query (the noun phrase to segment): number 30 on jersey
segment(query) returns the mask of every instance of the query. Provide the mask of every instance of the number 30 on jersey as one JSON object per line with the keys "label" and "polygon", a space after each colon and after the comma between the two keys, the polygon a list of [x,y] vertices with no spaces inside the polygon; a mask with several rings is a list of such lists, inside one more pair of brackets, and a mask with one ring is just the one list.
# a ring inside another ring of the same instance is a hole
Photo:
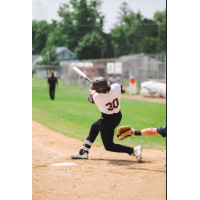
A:
{"label": "number 30 on jersey", "polygon": [[118,98],[114,99],[111,104],[111,102],[110,102],[106,104],[106,106],[110,106],[108,108],[109,111],[113,110],[113,108],[117,108],[119,105],[119,103]]}

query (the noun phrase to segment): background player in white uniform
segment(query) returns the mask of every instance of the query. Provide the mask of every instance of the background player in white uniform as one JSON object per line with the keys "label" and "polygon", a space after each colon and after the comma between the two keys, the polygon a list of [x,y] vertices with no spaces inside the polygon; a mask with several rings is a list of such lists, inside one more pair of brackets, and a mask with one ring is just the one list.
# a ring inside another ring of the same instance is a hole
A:
{"label": "background player in white uniform", "polygon": [[122,115],[120,109],[121,86],[116,83],[110,86],[106,78],[102,77],[96,77],[92,82],[90,86],[92,90],[90,97],[89,96],[88,101],[97,105],[99,109],[102,114],[101,118],[94,123],[91,127],[89,134],[79,152],[71,155],[71,158],[83,158],[87,159],[88,157],[89,150],[92,144],[95,140],[100,131],[101,136],[105,149],[109,151],[123,153],[128,153],[129,155],[136,156],[136,161],[141,163],[141,154],[142,148],[139,146],[134,148],[113,143],[114,132],[115,128],[121,123]]}

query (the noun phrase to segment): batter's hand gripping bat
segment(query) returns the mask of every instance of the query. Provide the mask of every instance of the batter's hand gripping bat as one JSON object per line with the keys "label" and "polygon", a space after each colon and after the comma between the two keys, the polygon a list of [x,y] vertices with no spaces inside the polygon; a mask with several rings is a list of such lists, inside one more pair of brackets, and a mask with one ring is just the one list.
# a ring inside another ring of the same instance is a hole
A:
{"label": "batter's hand gripping bat", "polygon": [[76,67],[73,67],[73,70],[78,74],[84,78],[85,78],[90,82],[92,83],[92,81],[80,70]]}

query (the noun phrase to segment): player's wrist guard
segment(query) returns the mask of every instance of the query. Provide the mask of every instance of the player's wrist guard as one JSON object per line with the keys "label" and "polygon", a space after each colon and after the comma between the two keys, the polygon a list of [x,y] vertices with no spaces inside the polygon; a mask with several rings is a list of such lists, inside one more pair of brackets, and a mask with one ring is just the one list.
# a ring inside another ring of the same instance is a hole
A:
{"label": "player's wrist guard", "polygon": [[141,130],[137,130],[139,131],[135,131],[134,134],[134,135],[141,136]]}

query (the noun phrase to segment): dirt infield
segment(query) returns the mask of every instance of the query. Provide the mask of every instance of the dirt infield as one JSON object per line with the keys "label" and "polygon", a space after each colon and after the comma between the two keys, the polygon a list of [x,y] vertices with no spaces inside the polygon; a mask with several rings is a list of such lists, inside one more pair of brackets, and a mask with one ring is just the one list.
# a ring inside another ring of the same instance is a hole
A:
{"label": "dirt infield", "polygon": [[[89,158],[88,160],[72,160],[69,155],[78,151],[83,142],[67,137],[66,136],[51,130],[32,120],[32,200],[74,200],[78,199],[91,200],[103,200],[112,199],[119,200],[123,199],[132,200],[162,200],[166,199],[166,172],[164,168],[166,161],[166,150],[161,150],[143,149],[142,153],[143,159],[143,163],[136,163],[135,157],[132,157],[126,154],[115,153],[104,150],[104,147],[97,147],[93,146],[90,151]],[[58,166],[52,164],[59,164],[62,163],[62,165]],[[68,165],[71,163],[76,165]]]}

